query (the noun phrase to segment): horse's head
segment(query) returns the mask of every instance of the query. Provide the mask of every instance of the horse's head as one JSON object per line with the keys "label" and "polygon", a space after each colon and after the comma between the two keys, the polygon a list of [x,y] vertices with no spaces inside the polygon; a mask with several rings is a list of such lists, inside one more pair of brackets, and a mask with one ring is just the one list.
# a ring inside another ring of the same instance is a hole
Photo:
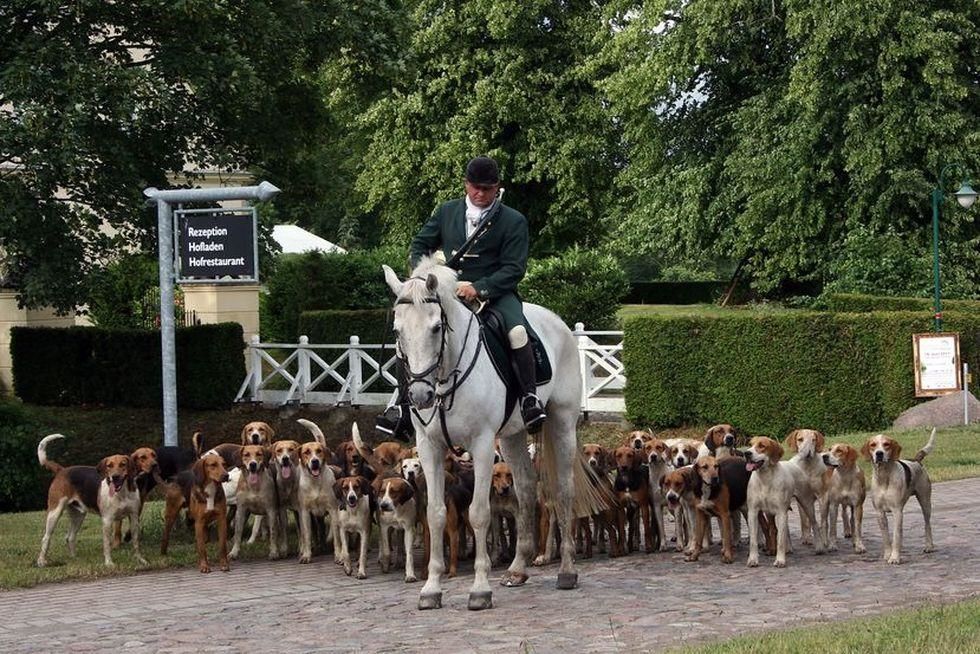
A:
{"label": "horse's head", "polygon": [[394,314],[392,329],[396,339],[399,354],[405,365],[409,383],[409,397],[413,405],[422,409],[432,407],[436,396],[436,384],[445,359],[449,326],[449,314],[457,310],[455,294],[456,282],[456,272],[427,258],[418,265],[409,279],[401,281],[390,267],[383,266],[386,281],[395,296]]}

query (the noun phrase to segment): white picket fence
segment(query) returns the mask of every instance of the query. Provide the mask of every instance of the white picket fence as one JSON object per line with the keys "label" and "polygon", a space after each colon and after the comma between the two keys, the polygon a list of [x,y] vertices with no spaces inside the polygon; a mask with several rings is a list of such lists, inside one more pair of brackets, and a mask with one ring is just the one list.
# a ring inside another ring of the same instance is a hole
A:
{"label": "white picket fence", "polygon": [[[311,344],[307,336],[301,336],[298,343],[262,343],[256,335],[248,345],[249,371],[236,396],[236,402],[256,402],[276,404],[383,405],[389,402],[396,387],[394,346],[388,343],[383,354],[381,344],[361,344],[358,336],[351,336],[348,344]],[[625,403],[622,393],[626,379],[621,357],[623,331],[586,331],[581,323],[577,323],[574,333],[579,343],[579,359],[583,385],[581,405],[583,411],[625,412]]]}

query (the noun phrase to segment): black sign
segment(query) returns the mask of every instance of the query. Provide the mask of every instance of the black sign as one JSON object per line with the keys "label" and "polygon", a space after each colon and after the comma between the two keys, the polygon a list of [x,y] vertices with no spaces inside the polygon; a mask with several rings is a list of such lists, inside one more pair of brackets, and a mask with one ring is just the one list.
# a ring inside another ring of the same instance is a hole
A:
{"label": "black sign", "polygon": [[246,213],[234,213],[218,210],[214,213],[180,214],[179,221],[180,236],[179,240],[180,278],[209,278],[229,276],[255,278],[255,236],[253,212],[249,209]]}

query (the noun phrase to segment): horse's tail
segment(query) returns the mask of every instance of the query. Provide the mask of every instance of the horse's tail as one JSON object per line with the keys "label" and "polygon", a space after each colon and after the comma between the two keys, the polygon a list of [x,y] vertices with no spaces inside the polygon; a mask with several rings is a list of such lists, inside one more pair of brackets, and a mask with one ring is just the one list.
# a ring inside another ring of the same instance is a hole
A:
{"label": "horse's tail", "polygon": [[[586,462],[577,442],[573,442],[574,456],[572,464],[573,484],[572,510],[575,518],[589,517],[605,510],[613,505],[614,500],[597,480],[594,472]],[[557,468],[557,454],[554,447],[554,434],[547,421],[536,439],[536,448],[539,455],[539,475],[546,505],[553,510],[557,499],[557,481],[559,472]]]}

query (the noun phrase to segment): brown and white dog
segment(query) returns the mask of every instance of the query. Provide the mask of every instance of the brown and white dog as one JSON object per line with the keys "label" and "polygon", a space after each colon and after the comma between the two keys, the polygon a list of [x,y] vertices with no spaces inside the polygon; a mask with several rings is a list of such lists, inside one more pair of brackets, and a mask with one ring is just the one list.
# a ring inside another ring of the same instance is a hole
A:
{"label": "brown and white dog", "polygon": [[167,483],[164,532],[161,543],[161,553],[166,555],[168,547],[170,534],[181,509],[187,506],[188,514],[194,525],[196,547],[200,572],[208,574],[211,570],[207,555],[208,526],[214,521],[217,527],[219,568],[223,571],[229,571],[227,540],[227,510],[222,484],[229,478],[223,460],[218,454],[207,454],[195,462],[191,470],[178,472],[173,483]]}
{"label": "brown and white dog", "polygon": [[624,507],[629,528],[627,543],[627,551],[639,550],[639,535],[641,524],[644,537],[645,551],[649,553],[659,549],[659,541],[663,534],[654,534],[651,519],[648,472],[642,465],[645,461],[645,452],[629,446],[620,446],[612,453],[616,466],[616,475],[613,486],[620,504]]}
{"label": "brown and white dog", "polygon": [[807,512],[800,510],[801,543],[806,544],[814,543],[814,534],[826,544],[828,526],[827,505],[827,496],[830,468],[825,464],[821,454],[825,443],[825,438],[822,432],[812,429],[797,429],[788,434],[784,440],[785,447],[796,453],[789,461],[798,466],[805,475],[817,504],[817,511],[813,511],[820,523],[811,524],[807,518]]}
{"label": "brown and white dog", "polygon": [[594,525],[589,532],[588,518],[580,518],[580,525],[584,538],[584,558],[592,558],[593,541],[597,544],[600,551],[605,551],[605,543],[608,538],[610,558],[625,555],[625,514],[618,503],[609,474],[611,468],[615,466],[615,462],[610,452],[597,443],[587,443],[582,448],[584,460],[594,474],[594,478],[589,480],[599,488],[601,494],[610,500],[609,507],[590,517]]}
{"label": "brown and white dog", "polygon": [[276,560],[286,553],[280,551],[278,508],[276,498],[276,482],[272,469],[269,449],[260,445],[241,445],[240,462],[241,475],[236,493],[237,509],[235,513],[235,529],[233,543],[229,556],[234,560],[239,557],[242,535],[247,517],[251,514],[262,515],[269,526],[269,560]]}
{"label": "brown and white dog", "polygon": [[139,519],[141,503],[135,484],[134,464],[130,456],[120,454],[104,457],[96,467],[86,466],[63,466],[46,458],[46,447],[50,441],[65,438],[60,434],[52,434],[39,441],[37,454],[40,465],[49,469],[55,475],[48,490],[48,506],[44,533],[39,554],[36,562],[38,567],[45,566],[51,536],[60,516],[65,509],[69,510],[70,523],[67,539],[70,556],[75,556],[78,531],[87,512],[92,511],[101,515],[104,564],[108,567],[115,567],[111,555],[114,525],[119,520],[129,517],[135,559],[141,565],[147,564],[139,549]]}
{"label": "brown and white dog", "polygon": [[665,551],[670,547],[665,536],[664,515],[665,500],[661,481],[670,472],[670,467],[667,461],[668,449],[664,441],[654,438],[645,443],[644,448],[648,472],[650,499],[651,508],[653,512],[652,522],[660,536],[659,551]]}
{"label": "brown and white dog", "polygon": [[654,437],[651,431],[638,430],[634,430],[626,437],[624,444],[638,450],[643,450],[646,443],[653,439]]}
{"label": "brown and white dog", "polygon": [[[935,445],[936,430],[933,429],[928,441],[911,460],[901,459],[901,445],[893,439],[883,434],[872,437],[862,446],[862,453],[872,464],[871,499],[876,510],[883,543],[883,559],[891,564],[899,564],[901,560],[903,513],[904,507],[910,497],[915,496],[919,503],[923,516],[925,531],[925,544],[923,551],[927,553],[935,551],[931,528],[931,481],[921,461],[931,452]],[[893,513],[894,529],[889,533],[887,513]]]}
{"label": "brown and white dog", "polygon": [[668,462],[676,469],[684,467],[692,464],[697,460],[699,453],[700,442],[692,439],[678,439],[667,439],[665,442],[668,448]]}
{"label": "brown and white dog", "polygon": [[375,507],[375,503],[370,482],[364,476],[350,476],[338,479],[334,486],[335,495],[341,506],[339,514],[340,555],[345,572],[349,577],[353,571],[350,556],[348,533],[356,533],[359,537],[359,557],[356,578],[366,579],[366,565],[372,520]]}
{"label": "brown and white dog", "polygon": [[[747,499],[750,547],[747,566],[758,567],[759,511],[774,516],[777,531],[775,567],[786,567],[786,555],[789,545],[788,515],[792,498],[796,497],[801,512],[807,512],[811,523],[815,522],[813,507],[815,498],[805,474],[797,465],[781,461],[784,451],[779,442],[766,437],[756,437],[751,440],[750,447],[745,454],[747,469],[752,472],[747,489]],[[823,539],[818,537],[814,551],[819,554],[824,551]]]}
{"label": "brown and white dog", "polygon": [[667,509],[672,512],[675,517],[675,548],[677,552],[693,551],[693,534],[696,521],[693,505],[695,491],[698,485],[697,475],[692,465],[670,470],[660,480],[661,489]]}
{"label": "brown and white dog", "polygon": [[294,511],[298,515],[299,460],[300,444],[293,440],[280,440],[272,443],[272,466],[276,484],[278,516],[279,549],[283,557],[288,554],[288,511]]}
{"label": "brown and white dog", "polygon": [[256,445],[266,447],[271,446],[275,433],[273,429],[266,422],[254,421],[246,424],[243,428],[240,435],[240,443],[224,442],[210,449],[205,453],[216,453],[223,457],[226,468],[230,470],[241,465],[238,457],[241,452],[241,447],[247,445]]}
{"label": "brown and white dog", "polygon": [[377,502],[377,515],[380,532],[380,550],[379,563],[383,573],[388,573],[391,567],[392,555],[391,536],[402,530],[405,559],[405,583],[411,583],[417,580],[414,570],[413,550],[417,510],[414,490],[411,484],[400,477],[393,476],[386,478],[377,477],[373,484],[373,489]]}
{"label": "brown and white dog", "polygon": [[708,455],[720,458],[727,456],[732,456],[736,454],[737,437],[734,428],[731,424],[723,423],[715,425],[708,429],[703,440],[699,448],[699,457]]}
{"label": "brown and white dog", "polygon": [[[513,473],[509,464],[503,461],[494,464],[492,470],[490,494],[491,529],[491,550],[490,554],[492,563],[505,563],[508,559],[513,557],[516,544],[516,518],[518,514],[518,501],[514,486]],[[507,530],[507,535],[505,539],[504,528],[506,524]]]}
{"label": "brown and white dog", "polygon": [[746,503],[747,486],[751,475],[741,457],[730,457],[716,458],[709,455],[700,457],[693,467],[701,487],[695,490],[694,506],[696,514],[696,524],[693,541],[693,548],[686,558],[687,561],[697,561],[701,552],[705,533],[713,516],[718,518],[721,524],[722,548],[722,562],[731,564],[734,560],[733,546],[737,533],[733,526],[739,523],[735,518]]}
{"label": "brown and white dog", "polygon": [[299,483],[297,493],[300,535],[299,563],[309,563],[312,559],[312,518],[328,516],[330,520],[330,539],[333,544],[335,563],[341,564],[339,530],[339,505],[334,488],[339,470],[328,463],[332,458],[332,454],[326,446],[324,435],[316,424],[302,418],[297,421],[313,434],[315,441],[304,443],[300,446]]}
{"label": "brown and white dog", "polygon": [[839,507],[850,508],[853,524],[850,531],[855,553],[864,553],[866,549],[862,540],[863,505],[866,497],[866,485],[864,473],[857,464],[859,452],[855,447],[844,443],[836,443],[829,451],[822,454],[822,459],[830,470],[827,496],[829,532],[828,550],[837,552],[837,516]]}

